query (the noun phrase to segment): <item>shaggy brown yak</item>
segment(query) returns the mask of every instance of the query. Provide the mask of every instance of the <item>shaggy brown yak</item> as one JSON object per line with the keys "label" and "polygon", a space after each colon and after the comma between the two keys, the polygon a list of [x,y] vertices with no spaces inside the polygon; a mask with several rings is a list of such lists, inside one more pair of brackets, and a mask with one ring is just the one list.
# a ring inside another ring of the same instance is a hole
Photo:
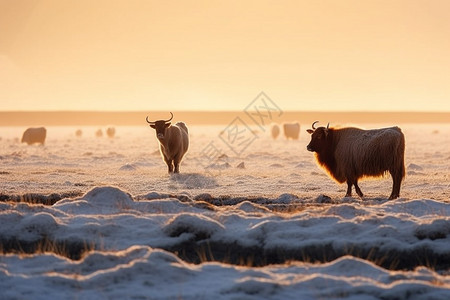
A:
{"label": "shaggy brown yak", "polygon": [[354,185],[357,194],[361,197],[364,197],[358,185],[358,179],[367,176],[381,176],[387,172],[391,174],[393,181],[393,185],[392,192],[389,199],[394,199],[400,197],[400,189],[402,180],[405,175],[404,157],[405,143],[404,136],[400,128],[394,127],[370,130],[364,130],[356,128],[334,128],[324,127],[314,128],[317,121],[312,124],[312,128],[306,131],[311,134],[311,140],[307,147],[307,150],[315,153],[318,163],[327,170],[330,176],[340,183],[347,182],[348,187],[346,197],[350,197],[352,192],[352,185]]}
{"label": "shaggy brown yak", "polygon": [[149,121],[147,116],[146,120],[149,124],[150,127],[156,130],[156,135],[160,145],[160,151],[162,156],[168,167],[168,173],[179,173],[179,165],[183,157],[188,150],[189,142],[188,130],[185,123],[181,122],[171,125],[171,121],[174,115],[170,112],[171,118],[167,120],[160,120],[153,122]]}

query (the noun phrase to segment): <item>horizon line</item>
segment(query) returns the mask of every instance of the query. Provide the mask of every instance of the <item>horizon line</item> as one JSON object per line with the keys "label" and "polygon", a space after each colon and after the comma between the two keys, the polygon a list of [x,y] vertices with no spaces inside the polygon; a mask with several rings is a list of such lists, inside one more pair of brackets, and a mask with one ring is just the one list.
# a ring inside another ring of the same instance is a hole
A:
{"label": "horizon line", "polygon": [[[253,125],[255,116],[265,123],[281,123],[288,122],[311,123],[316,120],[324,120],[335,123],[348,124],[387,123],[391,124],[406,123],[450,123],[450,112],[421,112],[399,111],[280,111],[276,112],[264,111],[251,111],[247,114],[244,110],[236,111],[181,111],[173,110],[176,120],[181,120],[189,124],[205,125],[210,124],[229,124],[238,118]],[[74,126],[107,125],[140,125],[146,121],[144,117],[149,111],[68,111],[0,111],[0,126]],[[160,117],[169,111],[155,110],[153,116]]]}
{"label": "horizon line", "polygon": [[[5,111],[0,109],[0,113],[52,113],[56,112],[73,113],[77,112],[90,113],[125,113],[148,112],[152,111],[159,112],[175,112],[198,113],[215,112],[213,113],[222,112],[243,112],[243,109],[235,109],[217,110],[213,109],[207,110],[175,109],[169,110],[158,109],[152,110],[139,109],[129,110],[110,110],[104,109],[100,110],[90,109],[78,109],[74,110],[70,109],[53,109],[31,110],[23,110],[19,109],[13,110],[6,109]],[[449,113],[450,115],[450,110],[446,111],[428,110],[335,110],[303,109],[284,109],[280,112],[298,112],[313,113],[317,112],[324,113],[439,113]]]}

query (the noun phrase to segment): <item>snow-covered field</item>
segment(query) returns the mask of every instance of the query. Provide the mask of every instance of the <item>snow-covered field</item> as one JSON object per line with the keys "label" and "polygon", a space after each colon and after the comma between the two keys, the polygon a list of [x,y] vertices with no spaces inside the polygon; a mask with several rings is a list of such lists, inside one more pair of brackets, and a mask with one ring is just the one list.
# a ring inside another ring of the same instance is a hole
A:
{"label": "snow-covered field", "polygon": [[[190,148],[181,166],[181,174],[170,176],[159,154],[155,132],[147,127],[116,127],[116,138],[95,138],[96,127],[82,127],[83,137],[75,137],[75,127],[48,127],[46,146],[19,144],[24,128],[0,127],[0,251],[0,299],[340,299],[450,299],[450,125],[387,124],[400,126],[405,134],[407,175],[398,200],[387,201],[392,185],[392,178],[368,179],[359,184],[366,198],[344,198],[346,186],[335,183],[315,163],[313,154],[306,150],[310,137],[305,131],[310,125],[302,125],[300,140],[272,139],[268,130],[256,129],[239,135],[225,126],[190,126]],[[366,128],[384,127],[379,125],[365,125]]]}

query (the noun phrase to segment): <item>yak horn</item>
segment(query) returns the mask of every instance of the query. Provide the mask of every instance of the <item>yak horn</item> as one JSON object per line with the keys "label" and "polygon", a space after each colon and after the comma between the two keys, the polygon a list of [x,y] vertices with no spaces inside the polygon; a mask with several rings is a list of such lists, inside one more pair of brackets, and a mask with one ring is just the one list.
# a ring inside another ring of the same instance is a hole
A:
{"label": "yak horn", "polygon": [[[164,120],[165,123],[169,122],[173,119],[173,115],[172,112],[170,112],[171,116],[171,118],[167,120]],[[152,122],[148,120],[148,116],[147,115],[146,120],[149,124],[153,125],[157,122]]]}
{"label": "yak horn", "polygon": [[329,129],[329,122],[327,125],[327,129]]}
{"label": "yak horn", "polygon": [[163,122],[167,122],[166,123],[171,121],[173,119],[173,115],[172,112],[170,112],[171,116],[171,118]]}
{"label": "yak horn", "polygon": [[316,128],[314,126],[315,124],[319,122],[320,121],[316,121],[312,123],[312,129],[315,130]]}

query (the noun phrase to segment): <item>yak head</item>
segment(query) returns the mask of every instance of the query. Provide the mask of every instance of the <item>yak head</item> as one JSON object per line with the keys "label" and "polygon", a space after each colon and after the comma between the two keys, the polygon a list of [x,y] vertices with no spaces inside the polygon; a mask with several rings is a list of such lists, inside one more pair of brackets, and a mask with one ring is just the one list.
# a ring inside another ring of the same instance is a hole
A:
{"label": "yak head", "polygon": [[171,118],[167,120],[159,120],[152,122],[148,120],[148,116],[147,115],[146,120],[150,127],[156,130],[156,133],[158,140],[163,141],[165,137],[166,130],[169,126],[170,128],[172,117],[173,119],[173,115],[170,111],[171,117]]}
{"label": "yak head", "polygon": [[312,129],[308,129],[307,132],[311,134],[311,140],[309,144],[307,146],[307,150],[313,152],[320,152],[326,148],[327,146],[327,141],[329,130],[329,122],[326,128],[324,127],[315,128],[314,125],[319,122],[317,121],[316,121],[312,123]]}

